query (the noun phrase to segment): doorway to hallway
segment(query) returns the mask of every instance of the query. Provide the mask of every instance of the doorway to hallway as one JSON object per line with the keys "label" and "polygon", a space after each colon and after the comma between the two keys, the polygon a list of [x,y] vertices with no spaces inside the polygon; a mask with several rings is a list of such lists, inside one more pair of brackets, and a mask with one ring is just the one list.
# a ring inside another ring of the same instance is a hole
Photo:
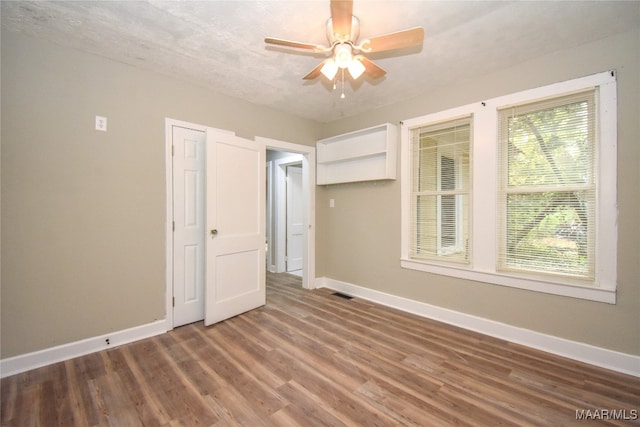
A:
{"label": "doorway to hallway", "polygon": [[[267,149],[267,163],[266,167],[268,176],[267,193],[267,258],[266,267],[268,272],[277,273],[292,273],[301,277],[302,288],[315,289],[315,180],[316,176],[315,147],[296,144],[265,138],[257,137],[256,140],[263,142]],[[287,205],[287,188],[291,189],[290,200]],[[286,214],[289,205],[290,215]]]}
{"label": "doorway to hallway", "polygon": [[267,150],[267,271],[274,273],[280,273],[285,272],[303,277],[303,258],[305,223],[306,216],[302,182],[302,155],[283,151]]}
{"label": "doorway to hallway", "polygon": [[[204,227],[204,207],[208,193],[202,180],[208,169],[207,164],[197,155],[199,161],[174,171],[174,138],[185,140],[185,158],[191,159],[194,153],[205,152],[201,146],[205,141],[204,134],[214,130],[204,126],[166,118],[165,142],[166,170],[166,317],[167,331],[181,324],[202,320],[206,307],[205,279],[211,267],[204,259],[206,252],[201,242],[207,237],[221,242],[223,236],[217,227]],[[290,255],[291,260],[285,259],[284,272],[287,268],[301,275],[302,288],[313,289],[315,273],[315,148],[256,136],[255,141],[264,151],[285,152],[285,156],[297,155],[295,164],[290,166],[299,168],[289,170],[290,175],[300,171],[300,179],[294,178],[299,194],[295,202],[290,202],[298,205],[296,213],[289,216],[296,220],[289,226],[290,230],[298,229],[289,238],[292,242],[298,239],[296,253]],[[198,225],[193,238],[195,243],[188,241],[177,248],[175,234],[181,223],[178,213],[186,213],[190,223]],[[176,314],[174,307],[180,300],[194,309],[189,315]],[[264,241],[268,244],[272,240],[263,232],[260,262],[263,278],[265,271]],[[237,138],[233,132],[218,129],[214,132],[222,138]],[[262,164],[258,170],[274,170],[272,165]],[[255,198],[264,202],[269,196],[262,192],[262,196]],[[178,187],[186,189],[183,195],[175,194]],[[175,129],[187,133],[183,136],[174,134]],[[262,224],[269,223],[273,218],[264,218]],[[263,180],[262,189],[270,187]],[[262,212],[270,212],[265,205]],[[182,182],[180,176],[185,178]]]}

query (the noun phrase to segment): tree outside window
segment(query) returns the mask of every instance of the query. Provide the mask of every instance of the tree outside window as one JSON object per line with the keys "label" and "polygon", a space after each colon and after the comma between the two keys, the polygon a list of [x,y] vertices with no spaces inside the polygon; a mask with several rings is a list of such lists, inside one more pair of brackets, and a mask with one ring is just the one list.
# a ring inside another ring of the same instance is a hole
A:
{"label": "tree outside window", "polygon": [[501,187],[499,198],[499,219],[502,225],[499,229],[501,245],[498,260],[498,269],[541,272],[593,279],[595,272],[595,226],[596,198],[595,173],[594,89],[587,92],[546,101],[506,108],[500,111]]}

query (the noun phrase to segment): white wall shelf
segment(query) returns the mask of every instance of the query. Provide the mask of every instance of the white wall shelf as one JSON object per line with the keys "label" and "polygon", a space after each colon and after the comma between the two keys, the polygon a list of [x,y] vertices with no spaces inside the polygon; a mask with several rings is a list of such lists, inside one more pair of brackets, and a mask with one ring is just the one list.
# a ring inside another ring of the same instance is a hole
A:
{"label": "white wall shelf", "polygon": [[317,141],[317,184],[321,185],[374,180],[396,180],[397,148],[398,133],[396,126],[389,123],[376,126]]}

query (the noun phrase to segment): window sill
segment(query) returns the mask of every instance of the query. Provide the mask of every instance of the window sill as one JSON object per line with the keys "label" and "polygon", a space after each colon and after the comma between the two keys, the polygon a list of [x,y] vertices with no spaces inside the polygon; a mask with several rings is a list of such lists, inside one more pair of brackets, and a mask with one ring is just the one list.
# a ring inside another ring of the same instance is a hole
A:
{"label": "window sill", "polygon": [[538,280],[520,276],[503,274],[494,272],[474,270],[465,266],[454,266],[428,263],[410,259],[401,259],[401,267],[404,268],[437,274],[452,277],[527,290],[575,298],[612,304],[616,303],[616,290],[568,283],[562,283]]}

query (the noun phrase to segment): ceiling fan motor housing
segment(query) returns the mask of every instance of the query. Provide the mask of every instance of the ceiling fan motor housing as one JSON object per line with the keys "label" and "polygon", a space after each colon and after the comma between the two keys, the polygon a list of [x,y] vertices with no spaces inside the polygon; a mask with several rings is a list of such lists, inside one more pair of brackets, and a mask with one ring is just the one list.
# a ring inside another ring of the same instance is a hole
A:
{"label": "ceiling fan motor housing", "polygon": [[351,30],[350,34],[345,35],[334,32],[333,23],[332,17],[327,20],[326,28],[327,38],[330,44],[332,45],[337,42],[345,42],[349,41],[355,44],[359,36],[359,21],[357,17],[352,15],[352,21]]}

